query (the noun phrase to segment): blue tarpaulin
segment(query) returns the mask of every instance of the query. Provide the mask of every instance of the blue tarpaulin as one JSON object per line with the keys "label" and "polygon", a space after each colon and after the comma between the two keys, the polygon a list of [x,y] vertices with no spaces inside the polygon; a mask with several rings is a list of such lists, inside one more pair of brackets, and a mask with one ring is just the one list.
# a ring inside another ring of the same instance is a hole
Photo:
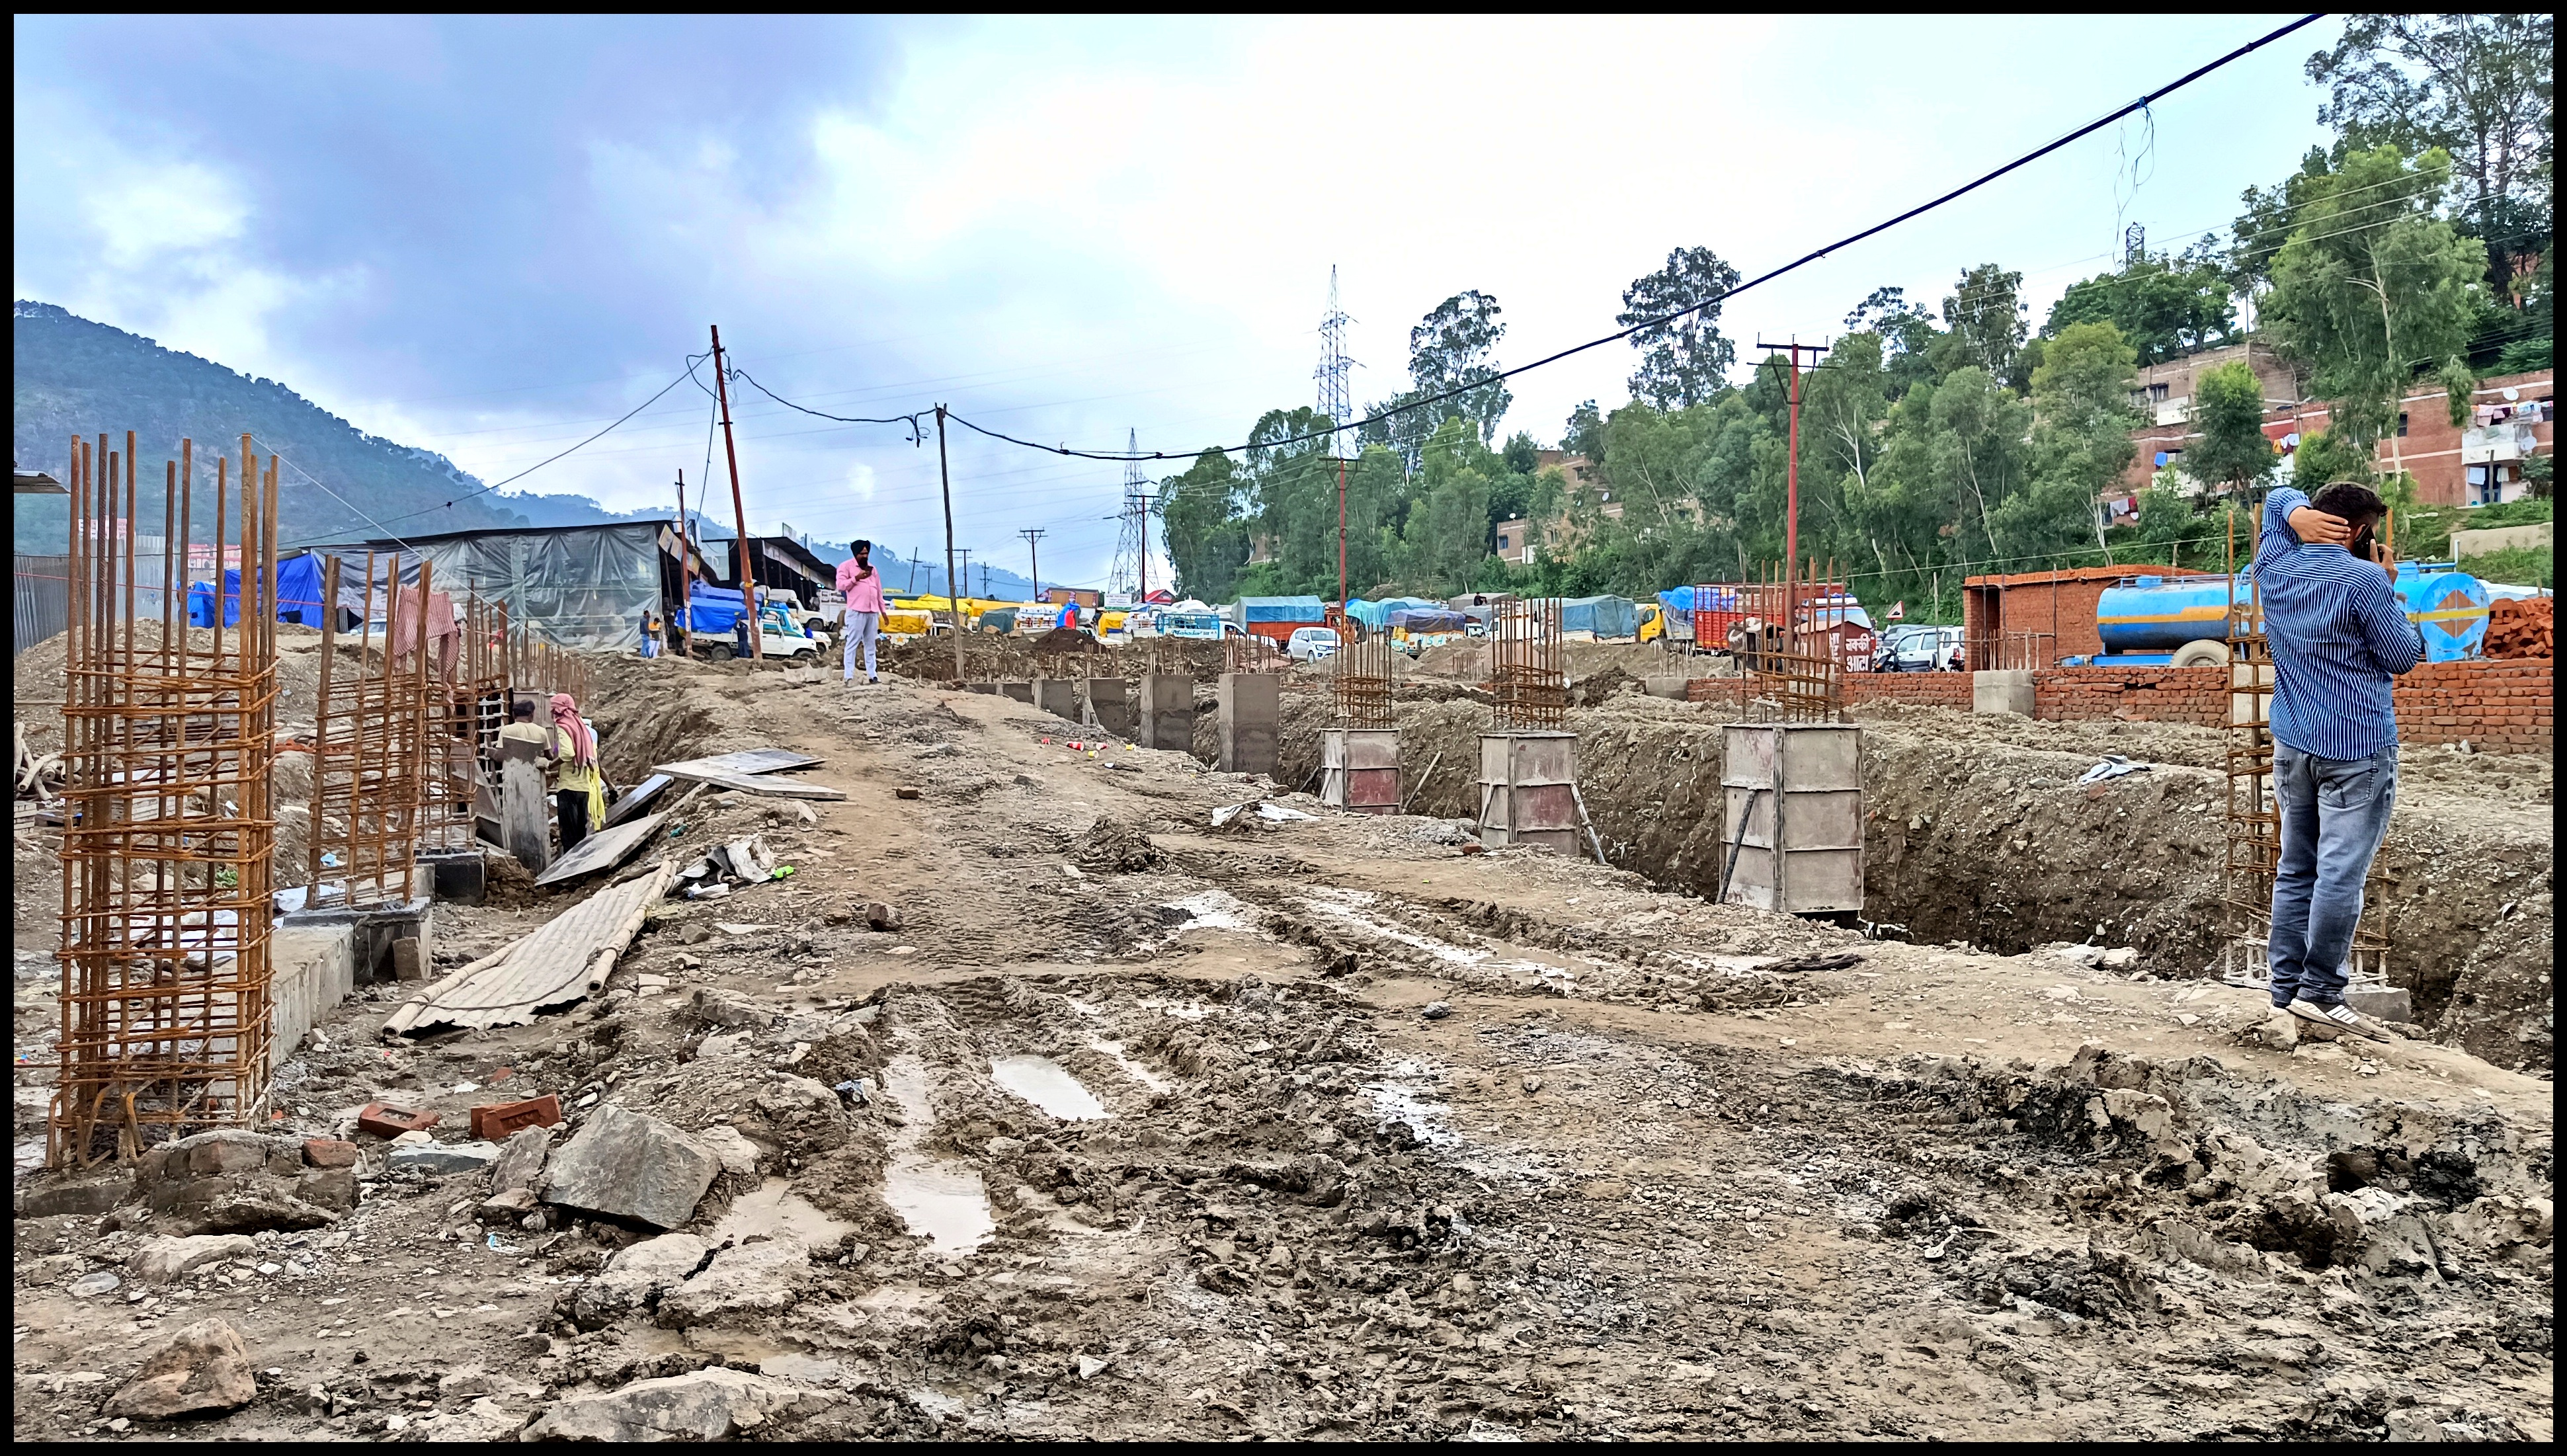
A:
{"label": "blue tarpaulin", "polygon": [[739,590],[696,583],[691,597],[688,627],[691,632],[719,636],[733,633],[743,609],[742,595]]}
{"label": "blue tarpaulin", "polygon": [[1245,597],[1240,603],[1243,623],[1285,623],[1318,625],[1325,621],[1325,607],[1317,596],[1283,596],[1279,597]]}
{"label": "blue tarpaulin", "polygon": [[1567,632],[1587,632],[1600,639],[1637,637],[1637,605],[1629,599],[1613,596],[1595,596],[1565,600],[1562,605],[1562,631]]}
{"label": "blue tarpaulin", "polygon": [[1391,623],[1392,614],[1405,609],[1439,609],[1443,603],[1416,597],[1395,597],[1378,601],[1355,599],[1347,603],[1346,614],[1370,631],[1385,630]]}
{"label": "blue tarpaulin", "polygon": [[[277,620],[319,629],[324,625],[323,558],[315,553],[302,553],[277,564]],[[208,581],[192,583],[187,593],[187,620],[191,627],[207,628],[213,625],[214,586]],[[235,568],[224,571],[222,618],[224,627],[238,626],[240,612],[241,572]]]}
{"label": "blue tarpaulin", "polygon": [[[1696,605],[1697,588],[1693,585],[1685,585],[1656,593],[1657,600],[1670,614],[1689,621]],[[1740,589],[1734,586],[1713,586],[1704,588],[1710,599],[1705,605],[1712,612],[1736,612],[1742,610]]]}

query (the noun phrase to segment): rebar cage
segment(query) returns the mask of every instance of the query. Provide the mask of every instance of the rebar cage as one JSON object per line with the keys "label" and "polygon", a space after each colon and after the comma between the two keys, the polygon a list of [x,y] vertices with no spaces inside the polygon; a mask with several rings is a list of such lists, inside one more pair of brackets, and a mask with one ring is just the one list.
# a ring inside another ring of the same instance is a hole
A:
{"label": "rebar cage", "polygon": [[1251,633],[1225,639],[1225,672],[1237,674],[1281,674],[1288,667],[1289,662],[1280,646],[1271,639]]}
{"label": "rebar cage", "polygon": [[1340,640],[1330,660],[1333,708],[1337,727],[1356,728],[1386,728],[1394,727],[1393,706],[1395,651],[1386,633],[1372,632],[1357,636],[1352,620],[1341,618],[1334,623]]}
{"label": "rebar cage", "polygon": [[[2239,987],[2270,989],[2271,905],[2280,852],[2280,818],[2274,784],[2274,742],[2269,728],[2276,674],[2258,600],[2235,589],[2240,570],[2232,524],[2228,549],[2230,590],[2226,618],[2229,687],[2227,719],[2223,733],[2226,797],[2221,899],[2226,926],[2221,957],[2222,981]],[[2387,885],[2375,858],[2347,966],[2350,983],[2366,988],[2388,987]]]}
{"label": "rebar cage", "polygon": [[[189,602],[172,586],[138,595],[137,528],[143,518],[133,432],[118,455],[106,436],[73,442],[70,490],[72,592],[66,658],[61,1025],[58,1086],[49,1108],[47,1162],[55,1167],[139,1156],[146,1147],[202,1129],[255,1122],[267,1103],[275,819],[270,798],[275,725],[277,458],[260,463],[244,434],[237,490],[226,459],[217,456],[210,535],[215,573],[202,632],[188,630]],[[195,530],[192,440],[164,468],[159,582],[179,582]],[[240,563],[236,590],[222,579],[228,550]]]}
{"label": "rebar cage", "polygon": [[1566,726],[1569,695],[1562,650],[1562,602],[1556,598],[1506,600],[1495,607],[1490,626],[1491,677],[1489,687],[1494,707],[1494,727],[1500,730],[1557,729]]}
{"label": "rebar cage", "polygon": [[[395,646],[404,620],[422,621],[430,571],[425,562],[418,591],[399,586],[397,558],[368,552],[363,560],[365,600],[372,603],[379,584],[387,591],[386,634],[378,642],[371,619],[360,623],[353,653],[343,654],[335,606],[325,616],[316,710],[306,904],[359,908],[409,904],[414,895],[428,739],[428,652],[398,653]],[[350,563],[334,556],[324,564],[324,599],[334,604]]]}
{"label": "rebar cage", "polygon": [[[1844,678],[1848,648],[1844,610],[1818,606],[1844,595],[1832,561],[1823,575],[1813,572],[1816,581],[1797,578],[1789,566],[1764,568],[1756,582],[1741,588],[1743,618],[1733,630],[1732,655],[1740,670],[1740,721],[1833,723],[1846,721]],[[1815,620],[1832,615],[1834,623]]]}

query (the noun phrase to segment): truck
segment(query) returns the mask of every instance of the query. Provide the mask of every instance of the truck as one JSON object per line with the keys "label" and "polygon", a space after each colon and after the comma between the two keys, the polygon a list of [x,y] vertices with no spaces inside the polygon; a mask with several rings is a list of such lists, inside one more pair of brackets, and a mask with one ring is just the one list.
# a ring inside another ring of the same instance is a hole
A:
{"label": "truck", "polygon": [[[2101,592],[2097,604],[2097,628],[2104,652],[2064,658],[2063,666],[2219,666],[2228,662],[2227,625],[2232,589],[2241,605],[2254,601],[2251,574],[2241,571],[2233,578],[2217,574],[2185,576],[2140,575]],[[2401,561],[2393,582],[2409,620],[2418,624],[2430,662],[2457,661],[2480,657],[2492,599],[2485,583],[2450,562]]]}
{"label": "truck", "polygon": [[1671,651],[1690,643],[1699,651],[1718,654],[1728,651],[1729,630],[1744,619],[1742,589],[1734,585],[1702,584],[1682,586],[1657,593],[1654,606],[1658,620],[1654,631],[1644,615],[1640,631],[1641,642],[1656,641]]}
{"label": "truck", "polygon": [[[697,651],[719,662],[737,655],[735,630],[745,608],[739,590],[697,583],[690,601],[688,627],[695,637]],[[765,659],[819,659],[821,643],[805,627],[790,601],[767,604],[761,591],[758,652]]]}
{"label": "truck", "polygon": [[1300,628],[1327,625],[1326,606],[1315,596],[1290,596],[1286,597],[1246,597],[1222,610],[1221,615],[1241,628],[1246,634],[1267,638],[1280,648],[1288,644],[1294,632]]}

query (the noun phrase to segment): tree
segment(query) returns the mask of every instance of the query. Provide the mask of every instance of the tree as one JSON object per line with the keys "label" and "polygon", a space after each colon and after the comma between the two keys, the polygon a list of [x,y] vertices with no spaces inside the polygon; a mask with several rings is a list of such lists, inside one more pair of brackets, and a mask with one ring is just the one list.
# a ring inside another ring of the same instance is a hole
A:
{"label": "tree", "polygon": [[1605,423],[1593,399],[1580,404],[1567,420],[1561,446],[1569,455],[1582,458],[1592,466],[1600,469],[1605,461]]}
{"label": "tree", "polygon": [[1519,431],[1508,438],[1501,452],[1508,470],[1529,476],[1538,468],[1541,445],[1529,433]]}
{"label": "tree", "polygon": [[2129,403],[2137,354],[2109,322],[2070,325],[2051,341],[2032,380],[2035,419],[2029,452],[2030,487],[2009,498],[1994,514],[1993,540],[2000,558],[2017,559],[2076,548],[2088,534],[2103,545],[2098,502],[2105,489],[2122,478],[2137,450],[2131,432],[2142,419]]}
{"label": "tree", "polygon": [[[2273,290],[2265,309],[2265,323],[2286,356],[2307,366],[2312,389],[2332,404],[2329,433],[2351,445],[2368,446],[2391,435],[2404,391],[2422,366],[2444,367],[2466,346],[2474,313],[2474,291],[2485,270],[2485,246],[2433,214],[2449,158],[2436,147],[2411,164],[2391,146],[2349,154],[2338,172],[2310,181],[2292,236],[2273,261]],[[2465,421],[2467,391],[2450,392],[2454,422]]]}
{"label": "tree", "polygon": [[1936,377],[1928,354],[1941,334],[1926,311],[1906,302],[1902,288],[1880,286],[1846,316],[1848,332],[1869,332],[1879,337],[1883,351],[1883,396],[1893,402],[1916,384]]}
{"label": "tree", "polygon": [[2140,364],[2154,364],[2231,341],[2236,330],[2230,278],[2220,263],[2207,255],[2159,255],[2135,257],[2123,270],[2073,283],[2052,310],[2042,332],[2045,338],[2055,337],[2063,328],[2082,323],[2110,322],[2134,348]]}
{"label": "tree", "polygon": [[1459,416],[1447,420],[1423,445],[1417,500],[1403,531],[1404,573],[1412,585],[1451,589],[1468,582],[1481,561],[1490,554],[1488,502],[1491,482],[1484,464],[1494,457],[1472,434],[1468,420]]}
{"label": "tree", "polygon": [[1229,454],[1207,449],[1186,472],[1161,479],[1159,508],[1165,528],[1166,543],[1181,594],[1215,602],[1229,595],[1250,550],[1249,531],[1240,517],[1239,474]]}
{"label": "tree", "polygon": [[2185,450],[2183,470],[2212,490],[2231,499],[2246,500],[2260,494],[2273,474],[2277,458],[2271,441],[2261,430],[2265,408],[2262,383],[2242,359],[2203,373],[2195,383],[2189,422],[2200,435]]}
{"label": "tree", "polygon": [[1955,343],[1956,367],[1976,366],[1998,380],[2011,380],[2027,334],[2024,306],[2020,298],[2021,273],[1990,263],[1965,271],[1958,280],[1954,293],[1944,298],[1941,313]]}
{"label": "tree", "polygon": [[2388,146],[2407,155],[2438,147],[2453,157],[2466,194],[2462,210],[2471,231],[2488,244],[2489,286],[2500,289],[2511,280],[2514,254],[2546,254],[2550,223],[2545,164],[2553,138],[2554,16],[2532,13],[2381,14],[2351,16],[2335,48],[2312,55],[2305,68],[2312,82],[2330,89],[2318,120],[2338,128],[2347,151]]}
{"label": "tree", "polygon": [[1629,341],[1642,352],[1641,366],[1628,383],[1634,395],[1666,410],[1705,402],[1726,386],[1726,374],[1735,361],[1735,347],[1716,327],[1723,297],[1741,279],[1738,271],[1706,247],[1672,249],[1664,268],[1635,280],[1622,294],[1623,307],[1615,321],[1624,328],[1702,304],[1680,318],[1637,331]]}

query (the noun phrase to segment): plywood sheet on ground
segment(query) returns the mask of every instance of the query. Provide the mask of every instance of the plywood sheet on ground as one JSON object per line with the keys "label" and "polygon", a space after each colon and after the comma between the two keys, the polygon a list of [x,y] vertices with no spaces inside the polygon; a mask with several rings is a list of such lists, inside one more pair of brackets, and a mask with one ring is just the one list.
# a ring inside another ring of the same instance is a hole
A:
{"label": "plywood sheet on ground", "polygon": [[697,763],[660,764],[654,771],[676,777],[687,778],[737,791],[780,797],[833,800],[845,798],[841,789],[783,778],[769,774],[753,774],[704,766]]}
{"label": "plywood sheet on ground", "polygon": [[628,819],[653,798],[677,781],[669,775],[654,773],[609,806],[604,825],[611,827]]}
{"label": "plywood sheet on ground", "polygon": [[653,771],[683,777],[694,776],[681,770],[706,769],[744,774],[759,774],[815,766],[823,760],[815,756],[784,748],[766,747],[738,750],[685,761],[675,765],[661,765]]}

